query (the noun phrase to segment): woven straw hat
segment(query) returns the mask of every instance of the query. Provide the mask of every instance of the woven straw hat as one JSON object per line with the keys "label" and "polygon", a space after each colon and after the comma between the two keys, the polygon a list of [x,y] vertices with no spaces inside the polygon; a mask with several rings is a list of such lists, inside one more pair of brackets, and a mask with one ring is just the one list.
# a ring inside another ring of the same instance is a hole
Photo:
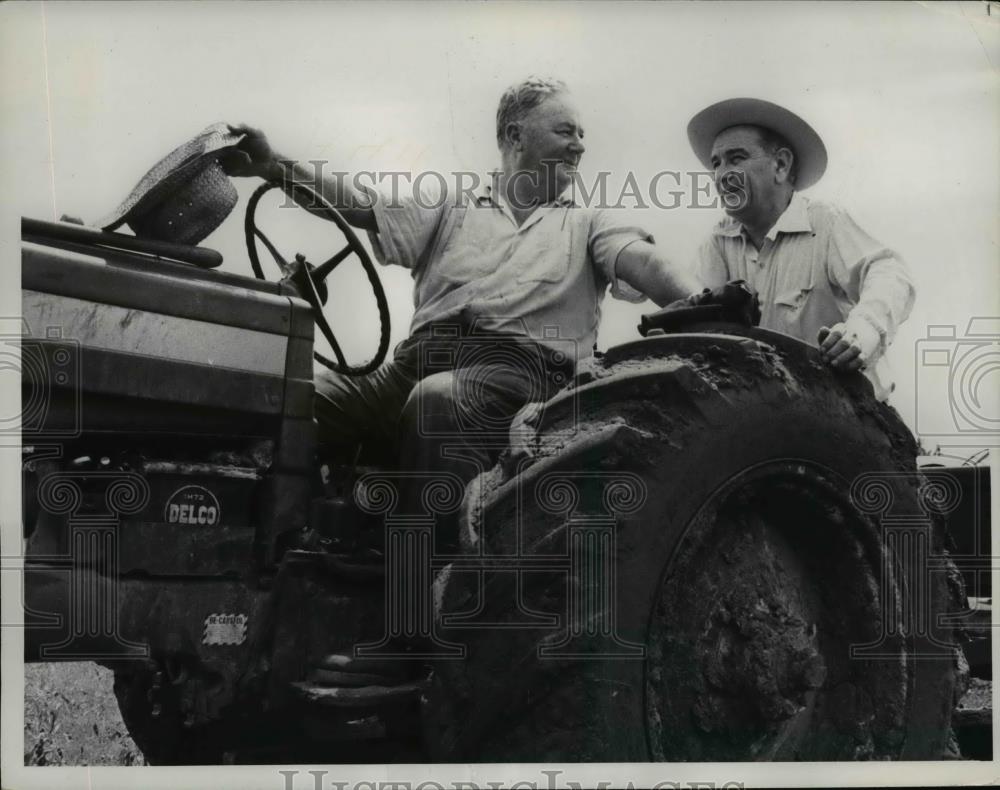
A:
{"label": "woven straw hat", "polygon": [[802,190],[816,183],[825,171],[827,163],[827,152],[822,140],[815,130],[799,116],[776,104],[756,98],[733,98],[716,103],[704,109],[692,118],[687,127],[689,141],[697,157],[706,168],[711,169],[711,152],[716,136],[725,129],[739,125],[750,125],[764,127],[778,133],[788,141],[795,155],[796,179],[795,185],[797,190]]}
{"label": "woven straw hat", "polygon": [[232,133],[226,123],[218,123],[210,126],[163,158],[146,173],[129,195],[112,213],[97,223],[104,230],[114,230],[125,222],[139,237],[192,245],[199,243],[222,223],[235,206],[238,196],[235,188],[219,163],[219,157],[242,140],[244,135]]}

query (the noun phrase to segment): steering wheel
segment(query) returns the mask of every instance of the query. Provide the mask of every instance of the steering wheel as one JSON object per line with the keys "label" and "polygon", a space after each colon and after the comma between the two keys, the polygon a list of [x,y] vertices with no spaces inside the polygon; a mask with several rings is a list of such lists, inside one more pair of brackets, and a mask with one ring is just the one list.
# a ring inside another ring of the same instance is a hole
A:
{"label": "steering wheel", "polygon": [[[289,278],[312,308],[315,322],[333,351],[336,362],[314,350],[314,359],[338,373],[355,376],[365,375],[377,369],[386,359],[390,339],[390,320],[387,299],[373,262],[351,227],[340,213],[321,195],[305,184],[291,183],[285,185],[309,198],[312,205],[319,207],[327,217],[336,224],[347,241],[346,246],[318,267],[311,267],[300,254],[291,264],[283,258],[272,243],[256,226],[255,215],[260,198],[268,191],[283,185],[273,182],[267,182],[258,187],[250,198],[245,215],[245,234],[248,253],[255,276],[262,281],[266,279],[258,257],[257,240],[261,241],[272,255],[283,276]],[[351,366],[347,362],[322,309],[323,298],[320,294],[325,278],[351,254],[357,255],[373,289],[380,317],[380,340],[376,356],[364,365]]]}

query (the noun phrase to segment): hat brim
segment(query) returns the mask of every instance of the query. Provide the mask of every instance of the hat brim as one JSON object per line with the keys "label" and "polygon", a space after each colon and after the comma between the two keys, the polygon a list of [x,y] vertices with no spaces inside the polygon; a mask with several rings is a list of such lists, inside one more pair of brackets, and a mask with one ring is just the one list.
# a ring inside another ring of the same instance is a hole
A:
{"label": "hat brim", "polygon": [[800,191],[813,185],[822,177],[827,165],[827,152],[825,146],[817,132],[799,116],[776,104],[755,98],[733,98],[713,104],[695,115],[688,124],[687,131],[690,143],[700,162],[708,169],[712,170],[711,153],[714,142],[719,133],[728,128],[741,125],[751,125],[767,128],[781,135],[792,146],[796,164],[796,175],[795,188]]}
{"label": "hat brim", "polygon": [[201,168],[226,149],[236,146],[245,135],[232,133],[226,123],[218,123],[210,126],[163,158],[146,173],[124,201],[112,212],[96,223],[98,227],[107,230],[114,230],[133,216],[142,214],[164,194],[176,188],[178,184],[190,178]]}

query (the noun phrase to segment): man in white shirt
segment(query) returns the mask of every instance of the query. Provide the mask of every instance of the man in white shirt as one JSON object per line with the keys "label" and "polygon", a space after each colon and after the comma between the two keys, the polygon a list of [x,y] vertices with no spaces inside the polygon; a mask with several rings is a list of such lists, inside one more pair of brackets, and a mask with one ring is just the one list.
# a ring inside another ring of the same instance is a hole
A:
{"label": "man in white shirt", "polygon": [[[399,444],[405,469],[451,472],[466,482],[492,463],[513,416],[527,402],[546,399],[566,382],[576,362],[592,354],[605,291],[634,302],[647,297],[662,306],[697,291],[700,283],[662,258],[647,232],[628,223],[622,212],[580,207],[569,197],[573,176],[585,149],[580,118],[564,83],[534,78],[507,89],[497,111],[497,137],[502,167],[478,194],[441,192],[439,178],[414,179],[422,188],[410,195],[358,194],[346,179],[326,178],[321,185],[323,194],[354,226],[368,230],[378,260],[407,267],[413,272],[415,311],[409,338],[396,349],[393,360],[368,376],[355,378],[325,372],[317,377],[316,413],[321,439],[334,443],[370,439]],[[275,152],[261,131],[243,126],[233,130],[248,135],[225,165],[230,174],[314,183],[314,174]],[[502,340],[500,356],[490,350],[490,338]],[[447,360],[436,368],[430,357]]]}
{"label": "man in white shirt", "polygon": [[863,231],[845,211],[833,205],[805,199],[799,193],[815,183],[824,173],[828,156],[821,138],[805,121],[780,106],[759,99],[739,98],[716,103],[697,114],[688,125],[688,137],[700,161],[712,171],[727,214],[698,251],[697,274],[708,288],[736,279],[744,279],[760,296],[762,316],[760,325],[819,345],[823,360],[839,371],[863,369],[872,382],[877,397],[884,400],[893,388],[882,356],[913,305],[915,291],[908,268],[899,256]]}

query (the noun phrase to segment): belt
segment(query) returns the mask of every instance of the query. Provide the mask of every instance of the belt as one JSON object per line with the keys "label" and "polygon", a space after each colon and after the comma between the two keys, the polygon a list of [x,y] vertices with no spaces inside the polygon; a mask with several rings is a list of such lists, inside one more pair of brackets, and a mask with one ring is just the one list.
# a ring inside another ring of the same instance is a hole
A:
{"label": "belt", "polygon": [[555,380],[565,382],[575,374],[575,359],[565,351],[540,343],[529,336],[513,333],[484,331],[461,321],[450,322],[436,322],[423,326],[396,347],[394,355],[396,362],[412,367],[420,378],[436,373],[481,365],[502,365],[524,370],[526,375],[541,373],[550,379],[556,374]]}

